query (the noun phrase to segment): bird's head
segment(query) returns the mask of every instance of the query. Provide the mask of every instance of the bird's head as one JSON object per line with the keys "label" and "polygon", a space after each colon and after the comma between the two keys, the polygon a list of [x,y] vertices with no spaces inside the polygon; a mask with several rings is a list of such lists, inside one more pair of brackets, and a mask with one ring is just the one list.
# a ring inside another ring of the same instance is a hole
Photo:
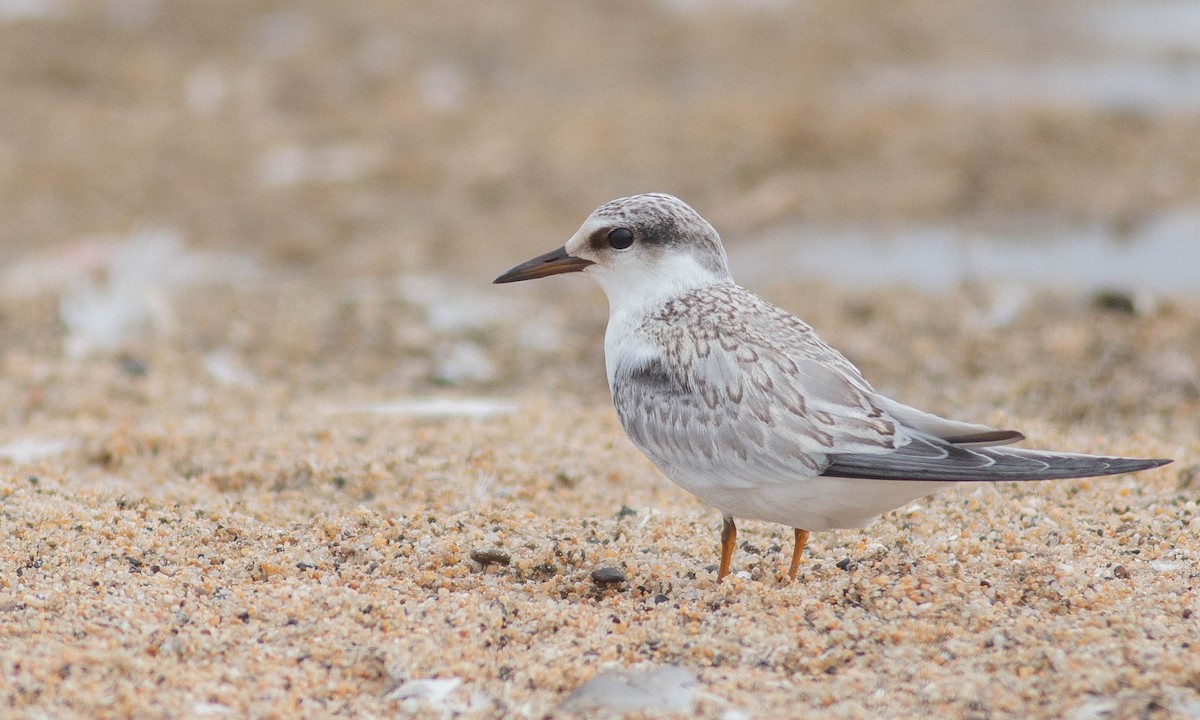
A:
{"label": "bird's head", "polygon": [[595,278],[604,290],[614,311],[627,303],[645,306],[655,299],[666,299],[692,289],[731,280],[724,251],[717,231],[694,210],[679,199],[667,194],[653,193],[620,198],[602,205],[593,212],[564,246],[520,264],[495,279],[494,283],[507,283],[581,271]]}

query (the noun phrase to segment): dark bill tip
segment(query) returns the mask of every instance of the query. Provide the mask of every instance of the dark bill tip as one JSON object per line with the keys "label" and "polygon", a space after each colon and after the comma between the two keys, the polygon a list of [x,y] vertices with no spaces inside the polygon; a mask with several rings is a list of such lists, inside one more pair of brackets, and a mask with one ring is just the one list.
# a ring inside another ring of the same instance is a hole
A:
{"label": "dark bill tip", "polygon": [[515,266],[496,278],[492,283],[501,284],[540,278],[558,274],[581,271],[594,263],[588,260],[569,255],[566,251],[564,246]]}

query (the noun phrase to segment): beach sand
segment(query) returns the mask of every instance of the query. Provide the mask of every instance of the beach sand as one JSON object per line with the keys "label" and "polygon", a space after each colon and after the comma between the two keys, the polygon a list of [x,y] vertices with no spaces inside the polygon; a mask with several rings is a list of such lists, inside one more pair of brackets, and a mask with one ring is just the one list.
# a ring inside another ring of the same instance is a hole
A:
{"label": "beach sand", "polygon": [[[489,281],[512,264],[559,245],[600,201],[651,188],[678,193],[716,224],[730,248],[781,222],[986,224],[1001,216],[1128,229],[1200,197],[1200,120],[1194,114],[1018,102],[1001,107],[851,94],[872,68],[927,63],[991,66],[1060,48],[988,3],[842,3],[715,5],[408,4],[48,3],[0,22],[2,213],[0,331],[0,716],[15,718],[547,717],[564,715],[563,699],[603,670],[679,667],[692,674],[682,717],[1200,718],[1200,294],[1135,294],[1065,286],[1024,291],[967,282],[950,290],[838,287],[807,277],[762,279],[751,288],[810,322],[887,396],[951,417],[1023,430],[1029,447],[1176,459],[1153,472],[1101,479],[959,487],[888,513],[868,529],[814,533],[796,583],[784,582],[792,531],[743,521],[731,578],[715,583],[720,515],[666,481],[623,436],[608,399],[602,356],[604,296],[583,277],[496,288]],[[61,314],[91,283],[132,322],[128,330]],[[120,259],[132,242],[157,260]]]}

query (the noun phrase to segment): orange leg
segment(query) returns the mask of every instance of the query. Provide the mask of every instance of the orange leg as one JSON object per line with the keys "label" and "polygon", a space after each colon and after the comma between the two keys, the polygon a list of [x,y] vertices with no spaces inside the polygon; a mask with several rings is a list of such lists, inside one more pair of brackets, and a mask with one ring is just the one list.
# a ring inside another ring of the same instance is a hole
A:
{"label": "orange leg", "polygon": [[735,546],[737,532],[734,520],[731,515],[724,515],[721,537],[721,555],[717,581],[720,582],[725,576],[729,574],[731,561]]}
{"label": "orange leg", "polygon": [[794,531],[794,547],[789,569],[789,580],[794,581],[796,577],[803,552],[806,546],[809,533],[807,530],[796,528]]}

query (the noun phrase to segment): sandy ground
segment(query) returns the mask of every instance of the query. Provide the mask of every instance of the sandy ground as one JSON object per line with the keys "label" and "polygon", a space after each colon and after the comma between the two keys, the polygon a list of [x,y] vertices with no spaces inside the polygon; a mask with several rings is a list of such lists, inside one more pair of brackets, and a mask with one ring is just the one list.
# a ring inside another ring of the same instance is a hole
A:
{"label": "sandy ground", "polygon": [[[686,11],[667,5],[345,3],[47,2],[27,18],[1,3],[0,251],[0,715],[7,717],[550,717],[577,687],[606,669],[680,667],[695,675],[684,717],[1200,717],[1200,296],[1106,297],[1064,289],[1034,290],[1013,307],[1007,289],[969,285],[946,295],[782,281],[753,288],[810,322],[887,394],[942,414],[1024,430],[1030,446],[1177,459],[1171,466],[1133,476],[1039,484],[961,487],[890,513],[869,529],[815,533],[797,583],[783,582],[791,534],[786,528],[743,522],[731,580],[715,583],[719,516],[662,478],[623,436],[607,399],[602,361],[603,295],[579,277],[493,289],[489,279],[526,257],[558,245],[599,201],[639,189],[682,194],[720,227],[730,242],[784,220],[916,222],[1026,214],[1123,227],[1200,197],[1200,119],[1192,115],[1033,105],[1000,108],[845,98],[846,84],[880,66],[938,62],[979,65],[1055,54],[1067,16],[1022,23],[1022,3],[1000,12],[976,3],[803,3]],[[129,331],[62,308],[112,300]],[[137,227],[157,260],[121,256]],[[607,566],[625,580],[599,584],[591,573]]]}
{"label": "sandy ground", "polygon": [[[1141,318],[1047,295],[1003,333],[944,312],[946,301],[911,296],[902,304],[828,292],[777,299],[814,317],[882,386],[915,403],[1026,430],[1033,445],[1178,458],[1175,465],[1134,477],[958,489],[889,514],[869,530],[817,533],[797,584],[782,583],[790,536],[785,528],[743,522],[734,579],[718,587],[714,579],[719,517],[663,479],[624,439],[603,392],[596,323],[573,331],[592,352],[576,371],[563,372],[559,355],[506,355],[517,409],[488,419],[416,419],[356,411],[361,405],[411,397],[409,380],[365,380],[345,368],[397,362],[392,353],[348,343],[316,350],[306,365],[266,331],[240,353],[261,382],[235,387],[211,377],[189,346],[256,307],[264,327],[284,323],[292,308],[253,292],[204,293],[187,299],[210,309],[212,320],[136,357],[84,363],[9,351],[1,396],[12,420],[9,436],[69,441],[62,454],[3,470],[4,570],[0,587],[5,702],[16,717],[373,716],[410,713],[540,717],[602,667],[677,664],[697,673],[701,715],[715,717],[734,709],[758,718],[819,711],[841,716],[1063,716],[1100,707],[1118,716],[1185,717],[1200,703],[1200,658],[1195,649],[1200,531],[1198,385],[1193,359],[1200,348],[1200,302],[1175,302]],[[460,678],[463,685],[435,704],[389,697],[407,679]],[[327,336],[336,315],[313,311],[298,321],[306,338]],[[601,588],[589,575],[605,565],[620,569],[628,581]],[[509,563],[481,565],[471,554],[497,549]],[[599,292],[568,296],[583,314]],[[362,341],[362,331],[339,322],[338,333]]]}

